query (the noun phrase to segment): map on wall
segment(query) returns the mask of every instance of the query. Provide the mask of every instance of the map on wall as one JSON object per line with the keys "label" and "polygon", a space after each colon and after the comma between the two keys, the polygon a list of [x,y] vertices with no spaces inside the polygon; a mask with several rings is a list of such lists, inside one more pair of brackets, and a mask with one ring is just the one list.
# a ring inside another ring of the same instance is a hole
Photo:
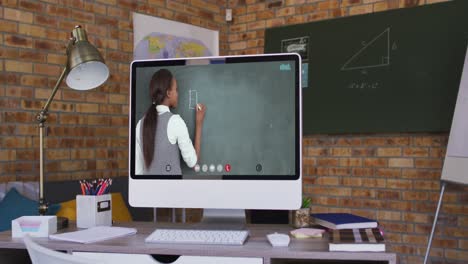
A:
{"label": "map on wall", "polygon": [[136,13],[133,13],[134,37],[134,60],[149,59],[160,59],[182,57],[218,56],[218,41],[218,31],[203,28],[191,25]]}

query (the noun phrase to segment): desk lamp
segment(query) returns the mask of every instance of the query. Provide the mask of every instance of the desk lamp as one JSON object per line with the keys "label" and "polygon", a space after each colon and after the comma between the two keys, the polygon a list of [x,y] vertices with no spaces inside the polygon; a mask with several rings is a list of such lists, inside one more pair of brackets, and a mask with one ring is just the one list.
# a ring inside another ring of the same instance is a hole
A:
{"label": "desk lamp", "polygon": [[104,83],[109,78],[109,70],[98,50],[88,42],[86,31],[79,26],[75,26],[71,33],[71,37],[66,48],[67,62],[51,94],[46,103],[36,117],[37,122],[39,123],[40,143],[40,171],[39,194],[39,205],[38,209],[40,215],[45,215],[48,209],[48,203],[45,201],[43,193],[44,173],[44,125],[48,116],[48,109],[62,81],[67,73],[66,84],[71,88],[77,90],[87,90],[95,88]]}

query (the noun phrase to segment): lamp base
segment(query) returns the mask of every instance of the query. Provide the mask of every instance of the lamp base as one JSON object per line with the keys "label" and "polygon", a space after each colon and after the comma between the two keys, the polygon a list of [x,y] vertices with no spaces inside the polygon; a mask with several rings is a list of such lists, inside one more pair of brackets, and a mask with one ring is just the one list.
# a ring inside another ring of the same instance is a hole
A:
{"label": "lamp base", "polygon": [[57,230],[59,230],[63,229],[68,228],[69,224],[69,222],[68,218],[64,217],[57,217]]}

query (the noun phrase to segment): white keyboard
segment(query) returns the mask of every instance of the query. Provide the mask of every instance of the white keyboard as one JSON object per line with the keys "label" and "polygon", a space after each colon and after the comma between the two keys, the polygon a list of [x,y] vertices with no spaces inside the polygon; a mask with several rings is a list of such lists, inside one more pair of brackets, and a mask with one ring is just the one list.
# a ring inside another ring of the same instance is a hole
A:
{"label": "white keyboard", "polygon": [[150,243],[174,243],[203,244],[236,245],[243,245],[248,236],[248,231],[244,230],[202,230],[180,229],[157,229],[145,239],[145,242]]}

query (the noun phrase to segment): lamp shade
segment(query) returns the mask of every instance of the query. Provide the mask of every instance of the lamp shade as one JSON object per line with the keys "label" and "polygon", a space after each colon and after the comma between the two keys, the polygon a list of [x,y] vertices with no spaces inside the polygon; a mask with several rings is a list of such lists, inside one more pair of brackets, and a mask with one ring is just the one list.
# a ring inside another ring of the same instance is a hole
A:
{"label": "lamp shade", "polygon": [[68,66],[69,72],[66,81],[67,84],[70,88],[78,90],[87,90],[95,88],[104,83],[109,78],[109,70],[98,50],[88,42],[86,33],[79,25],[72,31],[72,35],[75,39],[75,43],[70,48],[68,52]]}

